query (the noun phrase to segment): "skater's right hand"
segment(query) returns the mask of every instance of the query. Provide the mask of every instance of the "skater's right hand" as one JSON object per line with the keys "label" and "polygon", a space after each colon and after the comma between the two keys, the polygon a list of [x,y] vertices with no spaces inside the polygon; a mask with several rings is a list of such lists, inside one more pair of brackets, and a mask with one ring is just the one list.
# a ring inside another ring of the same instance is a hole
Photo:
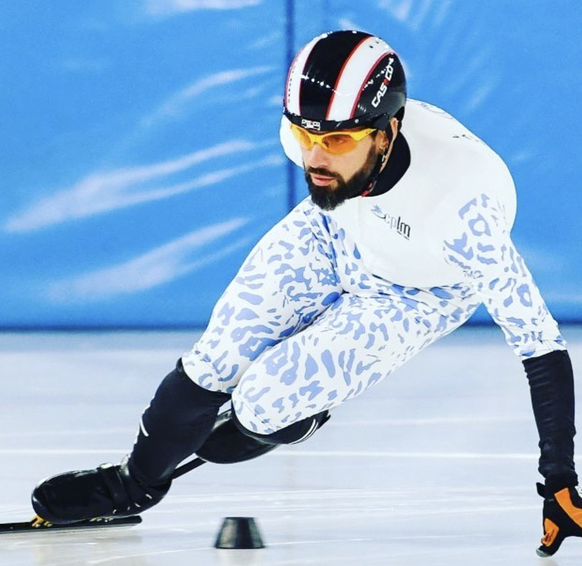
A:
{"label": "skater's right hand", "polygon": [[547,494],[545,487],[541,484],[537,484],[538,492],[544,498],[543,513],[543,525],[544,535],[541,541],[542,545],[537,550],[537,554],[542,557],[548,557],[553,555],[557,552],[565,538],[572,536],[582,537],[582,498],[576,487],[566,487],[553,494]]}

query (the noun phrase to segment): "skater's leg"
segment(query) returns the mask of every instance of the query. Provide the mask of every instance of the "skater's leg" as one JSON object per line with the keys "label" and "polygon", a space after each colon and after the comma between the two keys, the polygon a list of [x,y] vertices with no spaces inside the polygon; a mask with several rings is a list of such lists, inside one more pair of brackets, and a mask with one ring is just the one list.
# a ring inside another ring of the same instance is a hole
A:
{"label": "skater's leg", "polygon": [[249,256],[215,307],[207,328],[191,352],[183,356],[177,368],[163,382],[143,417],[137,441],[129,460],[130,473],[147,485],[158,485],[167,481],[180,461],[194,453],[208,437],[220,406],[228,400],[239,379],[261,352],[304,328],[326,309],[341,292],[334,274],[334,265],[325,230],[300,210],[296,210],[262,239]]}
{"label": "skater's leg", "polygon": [[469,309],[465,316],[445,321],[437,311],[410,309],[410,303],[395,295],[360,296],[345,294],[311,326],[262,354],[244,375],[233,393],[232,402],[239,423],[254,436],[271,435],[290,429],[290,425],[309,422],[310,418],[329,410],[362,393],[371,386],[379,382],[431,343],[463,323],[470,314]]}
{"label": "skater's leg", "polygon": [[143,416],[137,440],[128,461],[116,466],[108,466],[82,472],[68,472],[42,482],[33,492],[33,505],[40,516],[56,523],[99,517],[138,513],[160,501],[170,487],[172,473],[180,461],[192,454],[204,443],[214,424],[219,407],[228,400],[240,377],[262,351],[304,328],[331,304],[341,291],[335,276],[333,258],[324,230],[299,210],[271,230],[256,247],[216,306],[210,323],[199,343],[164,380]]}

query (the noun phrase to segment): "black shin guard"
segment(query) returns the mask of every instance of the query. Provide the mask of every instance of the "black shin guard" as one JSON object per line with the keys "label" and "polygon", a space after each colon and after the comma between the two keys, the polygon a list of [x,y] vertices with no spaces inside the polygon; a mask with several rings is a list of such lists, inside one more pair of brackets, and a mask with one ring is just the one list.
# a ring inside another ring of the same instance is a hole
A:
{"label": "black shin guard", "polygon": [[128,462],[129,471],[137,480],[146,485],[153,486],[161,485],[167,482],[180,462],[197,451],[209,435],[215,422],[220,407],[231,398],[229,394],[207,390],[196,385],[185,373],[180,359],[175,369],[163,380],[150,404],[143,414],[137,439]]}

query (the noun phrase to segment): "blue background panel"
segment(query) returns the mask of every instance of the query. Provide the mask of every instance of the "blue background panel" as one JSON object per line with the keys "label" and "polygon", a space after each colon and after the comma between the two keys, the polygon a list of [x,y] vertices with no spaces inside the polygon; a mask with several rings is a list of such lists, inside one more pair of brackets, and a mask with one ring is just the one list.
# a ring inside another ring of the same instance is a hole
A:
{"label": "blue background panel", "polygon": [[[359,28],[383,36],[400,54],[408,72],[410,96],[444,107],[494,148],[510,166],[518,189],[519,205],[514,237],[555,316],[562,321],[582,321],[582,242],[579,217],[582,181],[579,136],[581,130],[582,52],[578,38],[582,4],[565,2],[437,0],[141,0],[136,2],[55,0],[5,3],[0,7],[2,142],[0,162],[0,243],[1,327],[167,327],[204,325],[213,305],[254,243],[306,193],[300,171],[290,168],[277,141],[282,92],[290,54],[315,35],[331,29]],[[490,320],[481,310],[472,321]]]}

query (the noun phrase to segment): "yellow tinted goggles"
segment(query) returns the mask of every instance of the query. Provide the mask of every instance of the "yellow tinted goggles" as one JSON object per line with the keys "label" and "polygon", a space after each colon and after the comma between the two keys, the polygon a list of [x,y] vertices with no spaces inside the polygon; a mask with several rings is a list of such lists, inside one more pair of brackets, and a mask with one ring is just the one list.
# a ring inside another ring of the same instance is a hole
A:
{"label": "yellow tinted goggles", "polygon": [[340,130],[332,132],[320,133],[313,133],[295,124],[290,124],[291,130],[294,136],[302,147],[309,150],[317,143],[328,153],[338,155],[346,153],[354,149],[357,143],[377,130],[371,128],[367,128],[359,130]]}

